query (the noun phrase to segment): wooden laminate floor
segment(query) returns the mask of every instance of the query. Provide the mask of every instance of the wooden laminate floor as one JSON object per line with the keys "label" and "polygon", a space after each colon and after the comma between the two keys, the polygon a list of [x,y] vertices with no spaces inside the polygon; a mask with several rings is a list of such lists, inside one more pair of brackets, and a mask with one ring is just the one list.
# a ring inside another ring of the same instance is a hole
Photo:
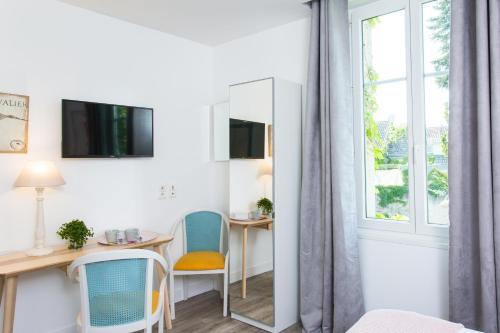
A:
{"label": "wooden laminate floor", "polygon": [[[259,329],[230,318],[229,316],[225,318],[222,315],[222,301],[217,291],[212,291],[193,297],[185,301],[176,303],[176,318],[173,322],[173,329],[164,332],[167,333],[229,333],[235,332],[240,333],[257,333],[266,332]],[[284,331],[286,333],[298,333],[302,331],[298,324]]]}
{"label": "wooden laminate floor", "polygon": [[270,326],[274,325],[273,279],[274,273],[270,271],[248,278],[247,281],[247,296],[244,300],[241,296],[241,281],[236,282],[231,284],[230,289],[230,307],[232,312],[251,318],[264,323]]}

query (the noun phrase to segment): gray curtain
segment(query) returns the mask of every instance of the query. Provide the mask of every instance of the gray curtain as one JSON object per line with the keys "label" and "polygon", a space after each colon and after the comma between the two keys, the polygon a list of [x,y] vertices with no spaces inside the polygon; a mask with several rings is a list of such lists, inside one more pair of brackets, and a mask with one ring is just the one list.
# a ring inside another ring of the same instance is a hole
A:
{"label": "gray curtain", "polygon": [[452,0],[450,81],[449,182],[450,208],[450,314],[451,320],[462,323],[467,327],[490,333],[499,333],[500,285],[500,0]]}
{"label": "gray curtain", "polygon": [[303,171],[301,207],[300,272],[301,302],[301,319],[305,332],[323,332],[344,333],[357,321],[364,311],[360,274],[357,242],[353,139],[353,114],[351,96],[351,88],[348,11],[347,0],[313,0],[311,4],[312,10],[309,61],[304,139]]}

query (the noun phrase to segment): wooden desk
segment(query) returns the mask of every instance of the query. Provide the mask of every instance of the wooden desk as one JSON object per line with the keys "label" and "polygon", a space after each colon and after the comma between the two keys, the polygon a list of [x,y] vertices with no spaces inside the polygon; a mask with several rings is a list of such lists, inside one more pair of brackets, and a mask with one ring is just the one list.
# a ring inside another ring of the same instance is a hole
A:
{"label": "wooden desk", "polygon": [[[59,268],[66,271],[66,267],[74,261],[78,257],[92,253],[106,251],[111,251],[121,249],[135,249],[153,247],[153,250],[163,256],[164,255],[162,246],[174,239],[170,236],[161,234],[155,239],[144,243],[109,246],[98,244],[96,239],[92,239],[80,250],[68,250],[66,245],[61,245],[54,247],[54,252],[46,256],[36,257],[27,256],[24,252],[16,252],[0,256],[0,305],[3,288],[6,288],[4,313],[3,328],[3,333],[12,333],[13,329],[17,288],[17,282],[18,276],[24,273],[42,270],[52,268]],[[168,288],[165,288],[165,296],[164,300],[165,312],[165,324],[168,330],[172,328],[169,304]],[[161,280],[167,273],[158,267],[158,276]]]}
{"label": "wooden desk", "polygon": [[247,265],[246,261],[247,257],[247,248],[248,228],[259,228],[267,230],[272,230],[273,218],[266,218],[259,220],[251,220],[247,221],[237,220],[230,219],[230,225],[241,226],[243,229],[242,254],[242,284],[241,297],[246,299],[246,293]]}

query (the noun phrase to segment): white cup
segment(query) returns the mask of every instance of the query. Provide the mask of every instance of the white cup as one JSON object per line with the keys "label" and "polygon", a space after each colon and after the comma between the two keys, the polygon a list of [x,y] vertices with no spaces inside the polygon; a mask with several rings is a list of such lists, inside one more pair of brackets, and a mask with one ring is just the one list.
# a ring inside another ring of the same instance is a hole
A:
{"label": "white cup", "polygon": [[106,230],[105,233],[106,241],[109,243],[117,243],[117,239],[119,230],[113,229],[115,230]]}
{"label": "white cup", "polygon": [[125,230],[125,234],[127,242],[132,243],[139,241],[140,237],[139,229],[137,228],[131,228]]}
{"label": "white cup", "polygon": [[249,219],[252,220],[257,220],[261,218],[261,214],[260,210],[253,210],[255,211],[251,211],[248,215]]}

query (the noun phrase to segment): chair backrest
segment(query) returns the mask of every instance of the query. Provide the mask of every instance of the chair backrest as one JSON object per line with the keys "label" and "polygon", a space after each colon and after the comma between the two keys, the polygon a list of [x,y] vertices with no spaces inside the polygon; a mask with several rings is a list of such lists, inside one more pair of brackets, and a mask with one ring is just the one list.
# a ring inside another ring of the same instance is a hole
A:
{"label": "chair backrest", "polygon": [[204,210],[199,211],[195,211],[185,214],[181,220],[177,222],[173,229],[173,234],[175,234],[179,224],[182,223],[184,239],[184,253],[199,251],[210,251],[224,253],[224,230],[226,230],[226,236],[229,232],[229,226],[228,221],[224,214],[216,211]]}
{"label": "chair backrest", "polygon": [[81,315],[83,332],[103,332],[108,331],[114,326],[119,326],[126,331],[131,331],[143,329],[151,325],[153,280],[154,263],[158,262],[166,271],[166,263],[163,257],[154,252],[146,250],[117,250],[92,254],[80,257],[71,264],[67,273],[74,278],[78,270],[79,275],[81,296]]}

